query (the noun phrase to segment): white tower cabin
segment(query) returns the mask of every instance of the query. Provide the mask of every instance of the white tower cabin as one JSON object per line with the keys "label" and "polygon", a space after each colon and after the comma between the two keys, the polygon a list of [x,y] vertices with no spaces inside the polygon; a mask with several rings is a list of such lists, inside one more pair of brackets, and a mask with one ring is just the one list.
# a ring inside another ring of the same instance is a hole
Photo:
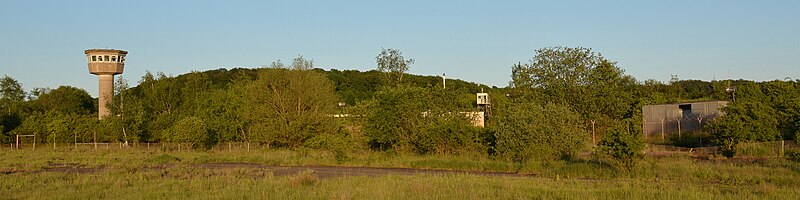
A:
{"label": "white tower cabin", "polygon": [[476,102],[478,109],[484,112],[487,117],[491,115],[491,108],[490,99],[488,93],[484,93],[482,92],[476,94]]}

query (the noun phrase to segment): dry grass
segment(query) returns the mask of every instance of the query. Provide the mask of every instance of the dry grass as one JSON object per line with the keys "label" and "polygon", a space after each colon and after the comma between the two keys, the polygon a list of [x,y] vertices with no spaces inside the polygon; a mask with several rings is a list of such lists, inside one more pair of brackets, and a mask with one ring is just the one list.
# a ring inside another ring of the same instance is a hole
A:
{"label": "dry grass", "polygon": [[289,181],[295,186],[312,186],[319,182],[319,178],[316,176],[314,171],[310,169],[306,169],[308,170],[302,171],[294,175],[289,177]]}

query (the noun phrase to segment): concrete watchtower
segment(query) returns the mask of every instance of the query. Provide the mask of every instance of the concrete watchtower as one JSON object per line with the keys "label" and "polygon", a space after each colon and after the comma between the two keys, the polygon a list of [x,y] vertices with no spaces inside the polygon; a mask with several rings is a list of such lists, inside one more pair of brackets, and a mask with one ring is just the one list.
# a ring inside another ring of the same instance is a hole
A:
{"label": "concrete watchtower", "polygon": [[110,114],[110,110],[106,106],[112,102],[114,82],[113,75],[122,74],[124,69],[124,61],[128,51],[111,49],[90,49],[85,51],[88,62],[88,69],[91,74],[98,75],[99,79],[99,96],[98,94],[99,102],[98,101],[99,108],[98,117],[101,119]]}

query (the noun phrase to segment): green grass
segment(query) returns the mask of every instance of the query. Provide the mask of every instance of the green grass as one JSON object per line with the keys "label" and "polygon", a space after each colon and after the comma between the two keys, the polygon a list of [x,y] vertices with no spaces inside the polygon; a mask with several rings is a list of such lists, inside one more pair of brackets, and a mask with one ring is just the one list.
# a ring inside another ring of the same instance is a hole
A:
{"label": "green grass", "polygon": [[[800,164],[780,158],[749,160],[714,158],[708,160],[696,159],[683,155],[658,158],[647,158],[630,171],[620,171],[613,167],[587,159],[566,161],[514,163],[478,157],[460,156],[424,156],[365,151],[347,153],[344,162],[332,152],[300,150],[171,151],[131,149],[92,150],[44,149],[4,150],[0,152],[0,178],[0,198],[23,199],[138,199],[171,197],[179,199],[210,198],[240,199],[245,198],[274,199],[499,199],[562,199],[751,199],[756,198],[779,199],[800,199]],[[498,171],[536,174],[531,178],[509,177],[486,177],[470,175],[435,175],[317,178],[310,170],[291,176],[275,176],[267,169],[241,167],[217,169],[194,167],[197,163],[253,163],[269,165],[330,165]],[[98,171],[80,174],[39,170],[65,165],[103,169]],[[161,169],[156,168],[165,164],[172,167]]]}
{"label": "green grass", "polygon": [[795,187],[782,187],[766,184],[744,185],[733,185],[664,181],[620,180],[592,180],[536,178],[484,177],[468,175],[449,175],[437,176],[433,175],[358,177],[346,177],[318,180],[301,174],[287,177],[280,177],[267,175],[262,177],[249,177],[242,169],[208,170],[176,170],[175,175],[154,171],[131,173],[123,171],[104,172],[99,174],[78,174],[50,173],[15,175],[0,175],[3,179],[0,189],[6,198],[35,199],[160,199],[166,197],[178,199],[240,199],[244,198],[273,199],[529,199],[533,198],[556,199],[562,198],[579,199],[709,199],[751,199],[758,198],[779,199],[784,198],[789,199],[799,196]]}
{"label": "green grass", "polygon": [[781,156],[780,152],[781,146],[781,142],[762,142],[760,143],[745,143],[737,145],[736,150],[736,155],[740,157],[766,158],[767,157],[777,157]]}

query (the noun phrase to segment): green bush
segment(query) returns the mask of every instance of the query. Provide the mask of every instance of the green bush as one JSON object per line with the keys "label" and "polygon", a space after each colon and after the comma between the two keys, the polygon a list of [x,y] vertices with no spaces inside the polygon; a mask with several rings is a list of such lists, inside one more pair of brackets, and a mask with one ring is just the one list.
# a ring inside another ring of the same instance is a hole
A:
{"label": "green bush", "polygon": [[800,163],[800,149],[790,149],[785,152],[785,158],[791,161]]}
{"label": "green bush", "polygon": [[385,87],[376,92],[373,100],[364,102],[361,105],[366,107],[366,116],[365,131],[369,141],[370,147],[374,149],[386,150],[391,149],[402,151],[409,151],[411,138],[417,130],[419,125],[424,119],[422,115],[425,110],[423,98],[418,94],[423,94],[425,88],[405,86],[399,86],[397,87]]}
{"label": "green bush", "polygon": [[439,88],[426,88],[411,86],[400,85],[398,86],[381,88],[370,101],[361,102],[360,106],[365,110],[366,119],[364,128],[371,148],[381,150],[394,150],[400,152],[405,152],[423,154],[456,154],[480,152],[486,151],[481,142],[478,129],[472,125],[467,113],[457,112],[470,103],[463,103],[460,93]]}
{"label": "green bush", "polygon": [[795,132],[794,139],[796,143],[800,144],[800,142],[797,141],[800,141],[800,130],[799,130]]}
{"label": "green bush", "polygon": [[583,129],[580,115],[572,111],[568,107],[550,103],[543,105],[531,103],[516,103],[508,106],[506,114],[497,116],[493,128],[495,133],[497,154],[502,158],[518,162],[524,162],[530,160],[555,160],[573,156],[586,147],[586,142],[589,134]]}
{"label": "green bush", "polygon": [[706,125],[706,128],[712,130],[711,135],[711,142],[715,145],[719,145],[722,155],[728,157],[732,157],[736,155],[737,145],[747,141],[753,142],[776,141],[781,139],[781,135],[778,129],[778,121],[775,119],[776,111],[772,108],[760,102],[733,103],[723,109],[726,114],[717,118]]}
{"label": "green bush", "polygon": [[616,166],[622,168],[630,169],[634,167],[637,161],[643,157],[643,151],[645,148],[644,140],[638,132],[628,132],[626,127],[616,127],[607,131],[595,150],[595,155],[601,160],[609,161]]}
{"label": "green bush", "polygon": [[334,134],[337,130],[338,126],[328,114],[334,113],[335,104],[338,100],[334,92],[334,87],[332,82],[326,78],[324,74],[309,70],[269,69],[263,69],[259,71],[257,79],[245,86],[245,106],[247,110],[243,116],[250,124],[249,139],[262,142],[269,146],[288,147],[293,148],[303,146],[308,139],[321,134]]}

